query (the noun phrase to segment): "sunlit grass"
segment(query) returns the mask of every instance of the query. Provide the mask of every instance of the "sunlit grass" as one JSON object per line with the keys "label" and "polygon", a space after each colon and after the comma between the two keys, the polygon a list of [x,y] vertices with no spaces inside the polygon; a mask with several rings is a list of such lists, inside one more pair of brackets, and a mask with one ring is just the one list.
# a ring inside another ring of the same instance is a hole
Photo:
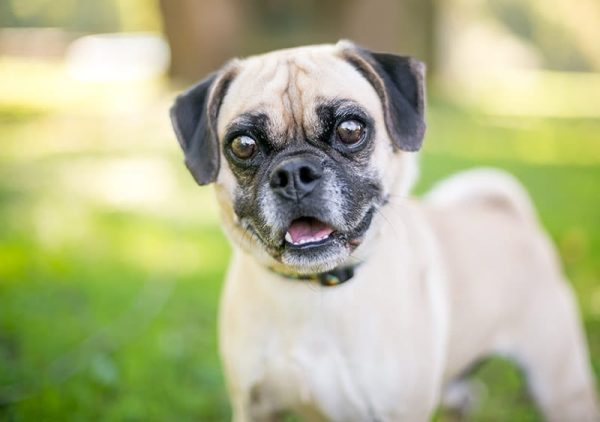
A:
{"label": "sunlit grass", "polygon": [[[0,402],[0,419],[31,420],[97,419],[186,420],[228,420],[229,410],[217,355],[216,318],[219,291],[230,249],[217,224],[216,208],[211,189],[196,186],[181,162],[181,155],[170,129],[166,111],[171,95],[158,80],[145,87],[117,85],[77,85],[55,68],[31,69],[22,63],[15,67],[0,66],[0,85],[8,87],[7,75],[14,79],[9,91],[0,90]],[[514,173],[530,190],[542,220],[556,243],[580,302],[596,370],[600,376],[600,149],[598,120],[490,117],[434,99],[430,105],[429,126],[418,193],[451,172],[477,165],[497,165]],[[505,362],[495,361],[477,373],[487,391],[473,420],[539,420],[528,400],[517,372]],[[44,87],[42,82],[60,87],[64,98],[55,98],[57,89]],[[123,100],[127,107],[110,107]]]}
{"label": "sunlit grass", "polygon": [[482,77],[475,75],[466,83],[458,84],[448,83],[445,88],[461,102],[472,106],[483,112],[494,115],[514,117],[525,116],[543,118],[600,118],[600,73],[566,72],[531,70],[514,70],[504,69]]}
{"label": "sunlit grass", "polygon": [[112,115],[137,111],[142,108],[160,92],[164,82],[161,78],[154,78],[138,80],[99,82],[88,82],[77,79],[69,75],[67,65],[62,62],[50,62],[33,59],[27,60],[13,58],[5,56],[0,58],[0,94],[2,103],[25,107],[34,107],[52,111],[68,111],[72,114],[79,115],[108,113]]}
{"label": "sunlit grass", "polygon": [[582,118],[567,119],[563,118],[517,117],[495,116],[480,114],[473,110],[468,113],[463,109],[450,107],[446,104],[433,102],[429,111],[428,151],[452,156],[479,159],[498,159],[528,163],[534,165],[600,165],[600,119]]}

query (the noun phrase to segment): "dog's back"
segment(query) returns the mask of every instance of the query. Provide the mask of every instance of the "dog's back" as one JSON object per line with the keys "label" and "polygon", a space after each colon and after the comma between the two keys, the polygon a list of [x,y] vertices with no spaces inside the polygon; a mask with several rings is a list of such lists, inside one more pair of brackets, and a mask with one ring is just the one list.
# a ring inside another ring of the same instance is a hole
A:
{"label": "dog's back", "polygon": [[522,218],[527,219],[534,219],[535,212],[528,194],[521,185],[512,175],[494,168],[478,168],[472,170],[464,171],[450,177],[437,184],[425,197],[426,202],[436,206],[443,207],[472,204],[486,205],[501,208]]}

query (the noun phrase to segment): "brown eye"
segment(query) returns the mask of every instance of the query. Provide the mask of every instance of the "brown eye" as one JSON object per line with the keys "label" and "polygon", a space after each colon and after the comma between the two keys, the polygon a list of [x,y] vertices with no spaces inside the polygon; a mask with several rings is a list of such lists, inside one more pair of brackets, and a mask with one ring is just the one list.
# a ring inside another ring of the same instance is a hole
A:
{"label": "brown eye", "polygon": [[355,144],[362,140],[364,131],[364,126],[359,122],[355,120],[345,120],[339,124],[336,130],[339,138],[344,144],[350,145]]}
{"label": "brown eye", "polygon": [[240,159],[248,159],[252,157],[255,153],[257,149],[256,141],[250,137],[242,135],[237,137],[232,141],[230,146],[231,150],[236,157]]}

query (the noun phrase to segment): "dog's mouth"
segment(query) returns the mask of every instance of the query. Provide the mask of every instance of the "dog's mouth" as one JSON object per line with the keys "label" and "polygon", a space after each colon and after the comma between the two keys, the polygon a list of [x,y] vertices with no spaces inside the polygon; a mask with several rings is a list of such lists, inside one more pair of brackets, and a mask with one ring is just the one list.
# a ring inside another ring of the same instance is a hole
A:
{"label": "dog's mouth", "polygon": [[361,221],[351,229],[342,229],[323,219],[306,215],[293,219],[275,240],[261,234],[250,221],[246,220],[245,231],[262,243],[270,255],[293,272],[300,274],[306,274],[327,271],[340,264],[345,259],[363,242],[366,231],[369,227],[376,208],[372,206],[364,215]]}
{"label": "dog's mouth", "polygon": [[313,255],[337,246],[352,250],[359,246],[371,222],[375,208],[374,206],[368,210],[363,218],[355,228],[349,231],[340,231],[331,224],[312,216],[303,216],[292,220],[287,229],[281,244],[282,252],[287,251],[291,253],[306,255],[307,253]]}
{"label": "dog's mouth", "polygon": [[335,232],[334,228],[324,222],[312,217],[301,217],[292,221],[287,230],[284,238],[286,246],[297,248],[309,248],[326,244],[331,240]]}
{"label": "dog's mouth", "polygon": [[290,222],[281,241],[281,246],[274,257],[293,271],[302,274],[306,274],[327,271],[342,263],[363,241],[365,233],[370,225],[375,208],[374,207],[367,211],[362,220],[352,230],[342,230],[328,222],[312,216],[303,216],[295,219]]}

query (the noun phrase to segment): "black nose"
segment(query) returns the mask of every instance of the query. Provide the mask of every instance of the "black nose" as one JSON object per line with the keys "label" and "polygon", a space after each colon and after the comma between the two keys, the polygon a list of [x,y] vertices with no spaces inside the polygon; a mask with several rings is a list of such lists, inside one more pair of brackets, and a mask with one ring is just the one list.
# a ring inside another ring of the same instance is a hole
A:
{"label": "black nose", "polygon": [[295,200],[299,200],[312,192],[319,183],[323,173],[322,167],[320,163],[316,158],[299,157],[283,161],[275,167],[270,176],[270,185],[274,192],[286,199]]}

